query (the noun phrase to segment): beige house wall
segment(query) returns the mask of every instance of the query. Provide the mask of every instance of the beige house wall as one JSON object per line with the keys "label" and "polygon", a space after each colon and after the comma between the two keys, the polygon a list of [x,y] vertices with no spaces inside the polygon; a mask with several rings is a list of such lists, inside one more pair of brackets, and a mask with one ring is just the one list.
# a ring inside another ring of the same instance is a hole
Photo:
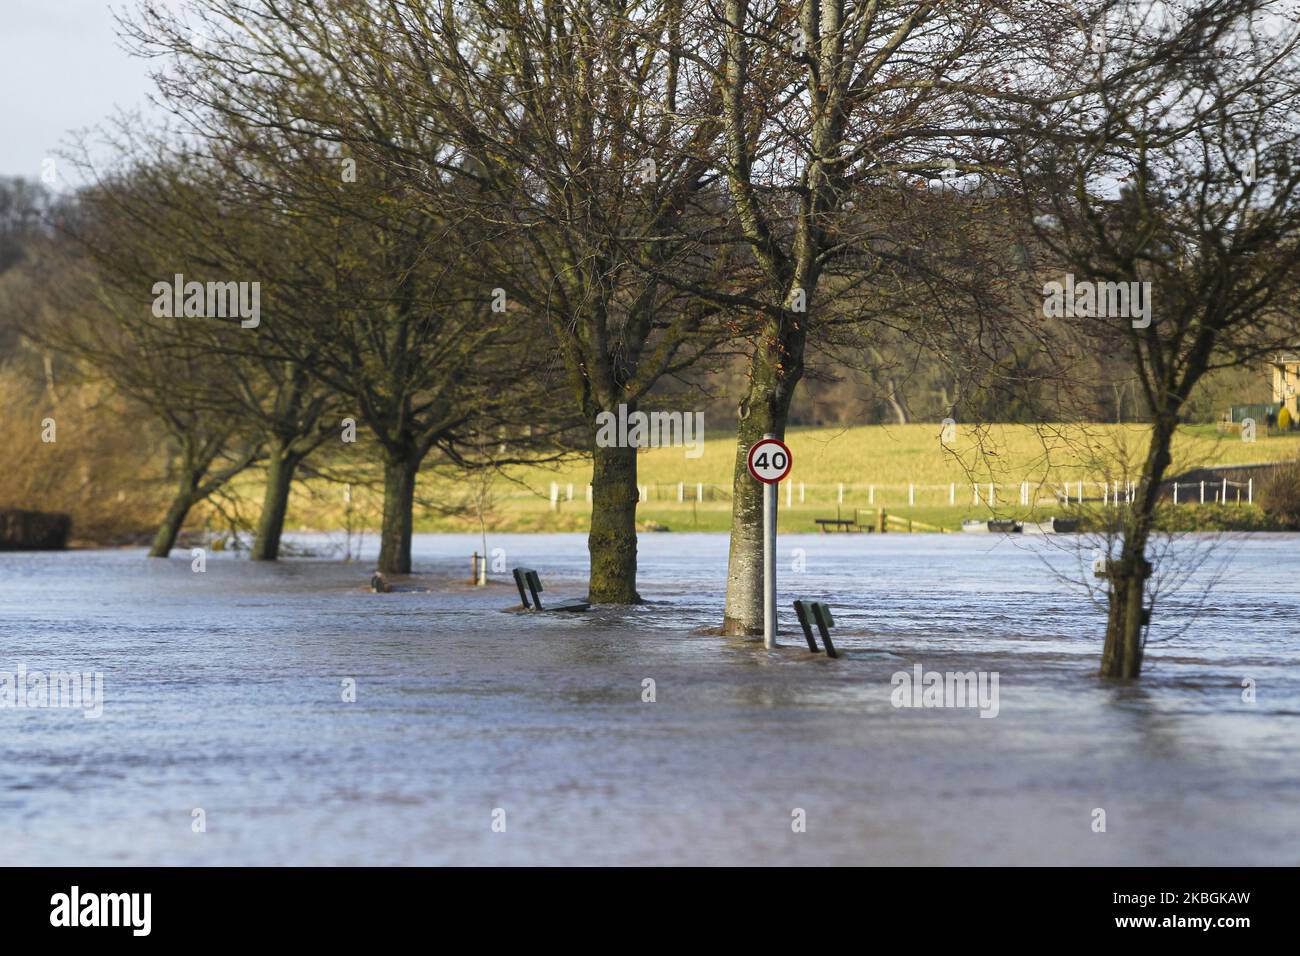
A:
{"label": "beige house wall", "polygon": [[1283,355],[1273,364],[1273,402],[1286,406],[1293,421],[1300,415],[1297,402],[1300,397],[1300,355]]}

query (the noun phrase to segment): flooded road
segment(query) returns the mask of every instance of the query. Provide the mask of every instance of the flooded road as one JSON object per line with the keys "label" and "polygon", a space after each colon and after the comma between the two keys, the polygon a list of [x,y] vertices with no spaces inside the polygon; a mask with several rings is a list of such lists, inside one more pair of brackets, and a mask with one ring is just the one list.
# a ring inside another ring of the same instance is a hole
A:
{"label": "flooded road", "polygon": [[[1300,594],[1294,586],[1300,535],[1274,535],[1220,542],[1233,561],[1216,582],[1209,566],[1158,612],[1140,684],[1104,684],[1095,678],[1105,614],[1051,570],[1079,573],[1080,559],[1057,539],[984,535],[783,536],[780,559],[783,647],[775,651],[701,632],[720,621],[727,549],[725,534],[643,534],[639,588],[650,604],[578,615],[520,615],[507,573],[482,590],[465,584],[476,536],[417,535],[412,590],[379,596],[365,590],[372,564],[301,558],[266,567],[218,553],[196,574],[187,550],[167,561],[145,560],[142,550],[0,555],[0,672],[103,672],[103,715],[53,708],[0,708],[0,853],[5,863],[48,864],[691,864],[1295,864],[1300,861]],[[537,567],[551,598],[585,593],[586,544],[584,535],[494,535],[506,566]],[[977,707],[894,707],[894,674],[936,671],[998,674],[996,716],[986,720]],[[788,605],[796,596],[826,600],[835,612],[840,661],[808,654]],[[322,552],[339,538],[296,536],[293,544]]]}

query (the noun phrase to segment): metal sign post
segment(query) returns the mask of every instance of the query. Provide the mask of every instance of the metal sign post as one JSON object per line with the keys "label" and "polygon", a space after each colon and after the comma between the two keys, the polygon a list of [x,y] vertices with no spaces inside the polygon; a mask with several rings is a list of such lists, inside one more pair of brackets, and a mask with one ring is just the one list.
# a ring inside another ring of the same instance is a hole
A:
{"label": "metal sign post", "polygon": [[756,480],[764,484],[763,515],[764,545],[763,563],[764,573],[764,646],[769,649],[776,647],[776,562],[777,486],[790,472],[792,458],[788,447],[769,433],[750,448],[747,461],[750,474]]}
{"label": "metal sign post", "polygon": [[770,649],[776,646],[776,529],[777,485],[772,482],[764,487],[764,640],[765,648]]}

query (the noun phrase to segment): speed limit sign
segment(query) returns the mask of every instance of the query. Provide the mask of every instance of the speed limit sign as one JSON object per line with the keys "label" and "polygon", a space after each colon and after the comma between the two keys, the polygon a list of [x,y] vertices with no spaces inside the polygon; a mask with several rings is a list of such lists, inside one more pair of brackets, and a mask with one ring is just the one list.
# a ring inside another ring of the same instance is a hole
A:
{"label": "speed limit sign", "polygon": [[747,462],[749,472],[757,481],[767,484],[776,484],[785,478],[791,469],[792,459],[789,448],[779,439],[765,437],[750,447]]}

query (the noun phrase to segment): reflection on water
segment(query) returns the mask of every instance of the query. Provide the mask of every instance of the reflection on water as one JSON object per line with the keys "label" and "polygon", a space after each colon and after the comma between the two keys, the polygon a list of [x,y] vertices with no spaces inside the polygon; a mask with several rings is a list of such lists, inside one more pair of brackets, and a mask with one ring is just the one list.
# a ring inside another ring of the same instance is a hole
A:
{"label": "reflection on water", "polygon": [[[650,604],[578,615],[520,616],[507,574],[484,590],[462,585],[475,536],[416,536],[417,591],[377,596],[365,590],[370,565],[306,559],[265,567],[218,553],[196,574],[187,555],[151,562],[139,551],[0,555],[0,671],[103,671],[106,703],[98,721],[60,709],[0,709],[0,846],[6,862],[69,863],[1217,863],[1297,863],[1300,856],[1300,599],[1291,584],[1297,535],[1246,539],[1192,622],[1197,587],[1163,607],[1152,630],[1146,677],[1134,686],[1096,680],[1103,613],[1050,572],[1079,562],[1048,540],[983,536],[787,536],[781,541],[781,604],[806,595],[832,604],[842,661],[810,656],[783,608],[784,646],[776,651],[704,633],[720,619],[727,547],[725,535],[643,535],[640,588]],[[890,676],[920,663],[928,671],[998,671],[999,717],[981,720],[974,709],[892,707]],[[582,594],[587,555],[583,535],[499,535],[488,541],[513,564],[537,567],[552,598]],[[793,809],[807,811],[807,833],[791,832]],[[491,832],[493,809],[506,810],[506,833]],[[323,551],[330,539],[302,536],[294,544]],[[1093,809],[1106,810],[1107,832],[1092,833]],[[204,809],[207,832],[191,832],[194,809]],[[1242,702],[1243,679],[1255,681],[1256,703]],[[356,702],[341,700],[344,679],[356,681]],[[803,549],[804,573],[790,573],[795,549]],[[654,680],[655,702],[642,702],[646,678]]]}

